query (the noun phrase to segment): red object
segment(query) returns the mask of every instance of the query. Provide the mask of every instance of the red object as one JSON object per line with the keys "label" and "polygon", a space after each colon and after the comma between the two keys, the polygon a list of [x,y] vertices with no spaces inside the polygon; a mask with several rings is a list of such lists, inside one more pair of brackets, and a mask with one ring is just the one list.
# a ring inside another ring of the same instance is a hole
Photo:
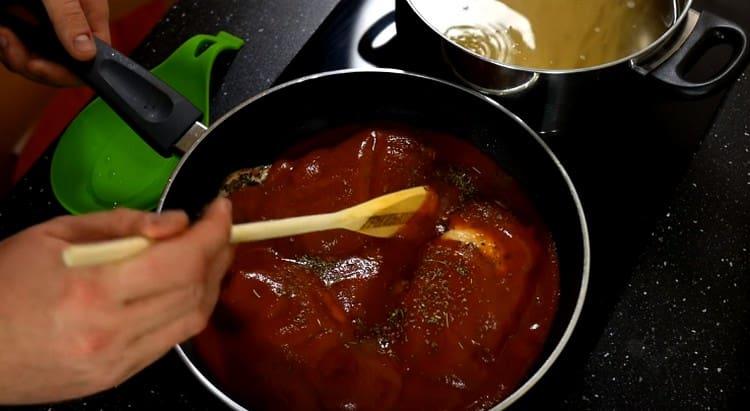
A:
{"label": "red object", "polygon": [[[17,161],[13,176],[13,183],[17,182],[31,167],[38,159],[52,142],[61,135],[67,126],[88,103],[93,96],[92,90],[86,87],[69,89],[61,89],[54,94],[44,109],[37,124]],[[112,42],[114,47],[126,54],[130,54],[144,39],[149,33],[155,24],[159,22],[170,6],[167,1],[161,0],[154,0],[142,6],[120,19],[112,23],[111,28]]]}
{"label": "red object", "polygon": [[[355,409],[360,410],[475,410],[489,408],[511,393],[524,377],[542,350],[556,310],[559,291],[559,274],[553,240],[521,189],[490,159],[469,143],[447,135],[395,126],[340,130],[307,141],[320,148],[302,156],[287,154],[272,165],[262,185],[247,187],[231,194],[235,222],[255,221],[336,211],[387,193],[426,184],[434,194],[393,238],[376,238],[335,230],[239,245],[210,325],[193,341],[198,354],[224,390],[249,408],[271,410]],[[349,137],[335,146],[334,136]],[[382,221],[404,217],[392,213]]]}

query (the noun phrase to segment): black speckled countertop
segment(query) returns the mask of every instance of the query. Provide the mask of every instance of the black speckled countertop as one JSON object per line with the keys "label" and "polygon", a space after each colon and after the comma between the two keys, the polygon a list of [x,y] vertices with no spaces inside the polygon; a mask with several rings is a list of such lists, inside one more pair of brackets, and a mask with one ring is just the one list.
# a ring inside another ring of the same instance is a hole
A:
{"label": "black speckled countertop", "polygon": [[582,399],[591,403],[592,408],[648,407],[657,408],[744,409],[750,379],[750,219],[750,71],[746,71],[732,88],[722,106],[713,126],[695,154],[684,177],[675,190],[665,210],[651,233],[644,252],[638,259],[631,278],[599,342],[584,374]]}
{"label": "black speckled countertop", "polygon": [[[608,317],[606,326],[587,357],[585,365],[579,374],[567,377],[563,395],[553,400],[565,409],[745,409],[750,377],[750,176],[750,69],[733,85],[721,107],[711,129],[692,158],[684,175],[667,200],[667,205],[657,220],[632,268],[632,273]],[[592,281],[607,282],[608,272],[592,270]],[[597,295],[589,295],[591,303],[584,310],[597,307]],[[580,325],[587,325],[585,314]]]}
{"label": "black speckled countertop", "polygon": [[[745,409],[750,379],[750,186],[750,68],[722,96],[712,97],[712,108],[721,103],[708,132],[698,141],[682,141],[681,128],[664,128],[672,134],[638,139],[638,149],[627,149],[618,142],[595,145],[588,150],[567,142],[551,141],[581,191],[591,221],[593,262],[590,292],[578,328],[561,358],[539,385],[515,408],[536,410],[545,409]],[[212,101],[212,118],[218,117],[240,102],[273,84],[338,1],[334,0],[184,0],[178,3],[133,57],[147,66],[155,65],[192,34],[226,30],[249,41],[238,55],[219,64]],[[204,410],[224,409],[223,405],[197,382],[173,352],[123,385],[102,394],[69,403],[26,408],[37,410],[101,410],[158,409]],[[0,205],[0,235],[6,236],[32,224],[63,213],[49,191],[49,152]],[[579,167],[576,160],[586,156],[602,156],[602,147],[623,151],[618,160],[632,156],[633,179],[644,178],[637,168],[645,166],[659,183],[640,181],[622,187],[628,192],[608,198],[628,174],[608,176],[591,171],[609,159]],[[750,7],[745,0],[696,0],[697,6],[717,10],[750,28]],[[697,110],[710,119],[715,110]],[[652,125],[642,124],[644,131],[651,131]],[[620,203],[608,208],[607,201]]]}

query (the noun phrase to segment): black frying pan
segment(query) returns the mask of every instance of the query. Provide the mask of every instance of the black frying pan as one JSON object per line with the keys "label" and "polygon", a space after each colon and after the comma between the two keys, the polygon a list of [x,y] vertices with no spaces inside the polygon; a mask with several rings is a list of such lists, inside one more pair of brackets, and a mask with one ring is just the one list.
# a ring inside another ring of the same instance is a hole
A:
{"label": "black frying pan", "polygon": [[[158,209],[185,209],[194,219],[215,196],[221,184],[230,173],[239,169],[271,163],[291,145],[323,130],[338,126],[383,121],[394,121],[450,133],[470,142],[492,158],[519,182],[535,204],[552,233],[558,248],[561,284],[560,306],[544,352],[525,382],[510,396],[494,408],[503,409],[525,394],[544,374],[556,359],[570,337],[583,305],[589,274],[589,242],[585,218],[575,189],[563,167],[537,134],[506,109],[480,94],[447,82],[423,76],[392,70],[352,71],[319,74],[286,83],[248,100],[217,121],[211,128],[198,134],[198,139],[184,155],[162,196]],[[195,134],[196,109],[161,82],[117,52],[101,45],[95,63],[69,65],[86,81],[136,130],[160,152],[169,153],[190,129]],[[253,404],[236,404],[216,385],[188,342],[175,348],[193,373],[213,392],[236,410]]]}

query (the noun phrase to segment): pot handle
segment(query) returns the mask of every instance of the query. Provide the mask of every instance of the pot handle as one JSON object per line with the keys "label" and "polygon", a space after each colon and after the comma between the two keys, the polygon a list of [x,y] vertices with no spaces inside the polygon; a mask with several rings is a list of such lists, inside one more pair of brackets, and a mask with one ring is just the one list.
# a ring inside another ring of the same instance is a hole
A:
{"label": "pot handle", "polygon": [[358,45],[358,51],[364,59],[373,64],[381,66],[388,65],[389,61],[393,61],[393,56],[396,38],[397,34],[395,34],[382,44],[376,47],[375,44],[377,38],[385,33],[389,27],[395,27],[395,12],[390,12],[382,17],[369,28],[363,35]]}
{"label": "pot handle", "polygon": [[[693,29],[683,44],[670,56],[666,60],[651,71],[650,75],[664,83],[674,87],[691,96],[699,96],[709,94],[720,89],[734,78],[738,71],[742,70],[749,53],[747,32],[737,24],[709,12],[701,12]],[[725,67],[713,77],[703,82],[694,82],[684,78],[687,72],[710,48],[724,43],[732,48],[732,57]]]}
{"label": "pot handle", "polygon": [[37,0],[13,0],[3,1],[0,7],[0,25],[11,29],[24,43],[32,51],[65,67],[93,88],[98,95],[146,142],[157,152],[164,157],[170,157],[176,150],[174,146],[189,129],[202,118],[202,112],[184,97],[160,80],[147,70],[99,39],[95,38],[97,53],[93,60],[86,62],[77,61],[69,55],[57,38],[52,25],[41,2]]}

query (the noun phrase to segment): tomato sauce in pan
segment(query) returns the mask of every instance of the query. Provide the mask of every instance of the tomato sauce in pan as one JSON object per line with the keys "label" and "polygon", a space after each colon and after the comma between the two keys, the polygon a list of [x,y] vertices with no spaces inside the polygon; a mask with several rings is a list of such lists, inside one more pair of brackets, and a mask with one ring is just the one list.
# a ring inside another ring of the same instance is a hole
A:
{"label": "tomato sauce in pan", "polygon": [[550,235],[521,189],[492,160],[468,143],[451,136],[395,125],[381,125],[342,129],[319,136],[294,149],[272,165],[263,183],[231,193],[235,223],[336,211],[383,194],[425,184],[435,194],[394,238],[380,239],[338,230],[241,245],[223,287],[220,300],[207,329],[193,340],[199,355],[226,393],[252,409],[305,410],[330,409],[356,410],[419,409],[473,410],[490,408],[512,392],[523,380],[541,352],[556,311],[559,293],[559,276],[555,248]]}

